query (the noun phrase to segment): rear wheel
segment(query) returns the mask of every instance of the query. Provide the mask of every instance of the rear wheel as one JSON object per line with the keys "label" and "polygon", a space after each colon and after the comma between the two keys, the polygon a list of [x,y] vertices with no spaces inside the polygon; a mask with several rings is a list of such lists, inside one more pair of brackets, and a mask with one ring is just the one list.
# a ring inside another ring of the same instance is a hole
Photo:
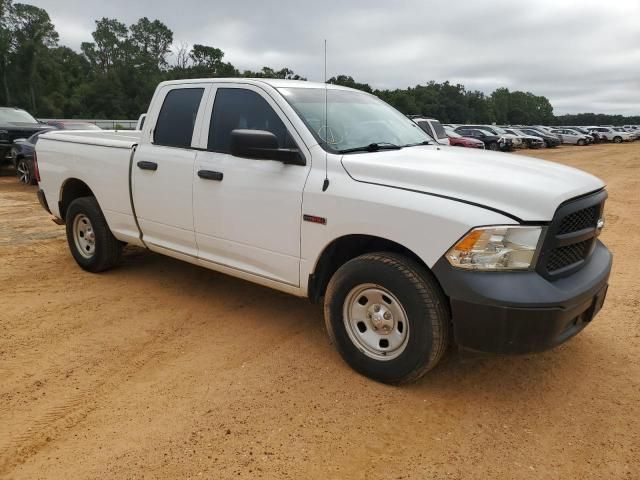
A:
{"label": "rear wheel", "polygon": [[26,159],[22,158],[17,161],[16,168],[16,175],[18,179],[22,184],[27,185],[33,185],[37,183],[33,172],[33,168],[31,162]]}
{"label": "rear wheel", "polygon": [[358,372],[383,383],[401,383],[414,381],[436,366],[445,352],[449,335],[449,315],[445,297],[436,281],[426,269],[409,258],[393,253],[382,252],[363,255],[348,262],[335,273],[330,282],[325,297],[325,321],[329,335],[345,361]]}
{"label": "rear wheel", "polygon": [[88,271],[96,273],[107,270],[115,266],[120,260],[123,244],[116,239],[111,232],[95,197],[81,197],[71,203],[66,213],[66,229],[68,245],[74,258],[80,267]]}

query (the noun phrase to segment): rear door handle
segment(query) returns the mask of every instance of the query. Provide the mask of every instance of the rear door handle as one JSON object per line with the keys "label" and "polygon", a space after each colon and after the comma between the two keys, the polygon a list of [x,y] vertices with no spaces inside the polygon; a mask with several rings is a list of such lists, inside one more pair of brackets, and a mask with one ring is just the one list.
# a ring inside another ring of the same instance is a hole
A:
{"label": "rear door handle", "polygon": [[198,176],[203,179],[209,180],[222,181],[223,179],[223,173],[221,172],[206,170],[199,170],[198,172]]}
{"label": "rear door handle", "polygon": [[138,163],[137,161],[137,165],[140,169],[147,170],[156,171],[158,168],[158,164],[154,162],[146,161],[139,161]]}

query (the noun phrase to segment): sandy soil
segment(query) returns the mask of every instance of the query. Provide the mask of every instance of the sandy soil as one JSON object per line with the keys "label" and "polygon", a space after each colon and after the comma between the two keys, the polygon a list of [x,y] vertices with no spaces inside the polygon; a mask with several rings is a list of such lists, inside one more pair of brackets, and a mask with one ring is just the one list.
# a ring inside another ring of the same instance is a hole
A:
{"label": "sandy soil", "polygon": [[487,478],[574,479],[640,479],[640,296],[638,292],[640,228],[640,143],[616,146],[565,147],[528,153],[582,168],[607,180],[610,195],[603,239],[616,255],[607,302],[595,322],[569,343],[544,354],[516,357],[470,357],[451,352],[437,369],[416,384],[399,388],[378,384],[357,375],[343,363],[325,337],[320,306],[138,249],[128,250],[122,268],[97,276],[80,271],[68,252],[62,227],[54,225],[35,200],[35,187],[22,187],[5,171],[0,186],[0,477],[17,479],[56,478],[198,478],[437,479]]}

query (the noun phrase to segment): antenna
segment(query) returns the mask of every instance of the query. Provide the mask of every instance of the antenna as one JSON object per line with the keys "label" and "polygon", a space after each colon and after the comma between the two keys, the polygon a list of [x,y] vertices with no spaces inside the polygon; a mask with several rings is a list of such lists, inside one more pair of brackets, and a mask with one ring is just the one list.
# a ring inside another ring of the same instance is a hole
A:
{"label": "antenna", "polygon": [[324,137],[325,145],[325,178],[323,183],[322,190],[324,192],[328,189],[329,185],[328,172],[328,151],[327,153],[329,131],[328,126],[328,96],[327,73],[327,41],[325,38],[324,43],[324,73],[325,95],[325,107],[324,111],[325,121],[324,127],[325,139]]}

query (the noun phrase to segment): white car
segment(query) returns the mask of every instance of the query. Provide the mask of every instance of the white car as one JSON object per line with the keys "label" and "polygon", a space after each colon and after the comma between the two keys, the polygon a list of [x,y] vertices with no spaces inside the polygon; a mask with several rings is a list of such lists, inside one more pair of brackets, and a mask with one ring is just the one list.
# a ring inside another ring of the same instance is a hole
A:
{"label": "white car", "polygon": [[566,128],[559,129],[554,129],[550,131],[559,137],[564,144],[568,144],[584,146],[590,143],[589,138],[585,135],[570,129]]}
{"label": "white car", "polygon": [[[170,81],[158,85],[141,132],[59,132],[43,134],[38,144],[39,201],[65,227],[71,255],[82,269],[96,273],[116,267],[126,243],[324,304],[325,326],[338,351],[355,370],[380,382],[397,383],[415,380],[437,365],[451,339],[462,346],[481,351],[511,353],[542,351],[562,343],[586,327],[604,303],[612,256],[599,239],[607,194],[603,181],[585,172],[556,163],[476,149],[444,148],[429,141],[430,137],[412,121],[373,95],[340,86],[300,81],[237,78]],[[82,276],[64,279],[68,288],[82,288]],[[266,325],[279,313],[265,306],[263,320]],[[109,281],[132,281],[114,271]]]}
{"label": "white car", "polygon": [[588,127],[587,130],[598,135],[602,139],[616,143],[621,143],[624,141],[633,141],[633,135],[627,132],[623,132],[617,131],[612,127]]}
{"label": "white car", "polygon": [[631,136],[632,140],[637,140],[640,136],[640,132],[626,128],[622,127],[613,127],[613,130],[619,132],[627,133]]}

